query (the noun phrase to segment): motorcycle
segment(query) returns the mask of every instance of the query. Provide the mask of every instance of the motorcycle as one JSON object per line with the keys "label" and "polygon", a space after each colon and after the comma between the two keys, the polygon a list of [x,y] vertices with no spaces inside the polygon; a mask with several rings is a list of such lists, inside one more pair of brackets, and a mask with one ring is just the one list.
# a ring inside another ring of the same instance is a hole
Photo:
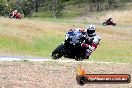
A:
{"label": "motorcycle", "polygon": [[[22,18],[21,13],[18,13],[13,17],[12,18],[21,19]],[[12,13],[10,13],[9,16],[10,19],[12,15]]]}
{"label": "motorcycle", "polygon": [[103,21],[103,25],[105,25],[103,26],[110,25],[116,26],[116,23],[111,22],[113,21],[108,22],[106,19],[104,23]]}
{"label": "motorcycle", "polygon": [[53,58],[51,59],[56,59],[54,60],[61,58],[62,56],[66,58],[69,58],[74,59],[78,61],[83,60],[85,56],[85,52],[84,54],[85,50],[81,47],[81,45],[83,38],[82,33],[78,31],[78,32],[69,31],[68,33],[67,31],[64,42],[57,47],[52,53],[51,57]]}

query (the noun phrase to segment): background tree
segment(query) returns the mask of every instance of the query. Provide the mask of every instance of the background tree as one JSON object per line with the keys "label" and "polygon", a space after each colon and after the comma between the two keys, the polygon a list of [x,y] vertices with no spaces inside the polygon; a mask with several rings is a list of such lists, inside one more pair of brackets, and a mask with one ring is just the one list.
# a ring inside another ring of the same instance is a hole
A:
{"label": "background tree", "polygon": [[9,6],[7,1],[5,0],[0,0],[0,14],[2,15],[4,15],[8,14],[9,8],[8,10],[8,6]]}
{"label": "background tree", "polygon": [[61,11],[65,8],[64,7],[63,0],[62,1],[60,0],[52,0],[51,5],[51,11],[53,18],[55,18],[62,15]]}
{"label": "background tree", "polygon": [[[120,3],[132,2],[130,1],[132,0],[0,0],[0,15],[8,16],[8,14],[12,11],[16,9],[20,12],[24,14],[24,16],[32,16],[33,13],[47,13],[54,18],[60,17],[63,16],[63,12],[65,11],[65,7],[71,6],[70,5],[75,7],[80,8],[83,6],[86,10],[84,10],[84,13],[96,12],[97,11],[102,11],[106,9],[109,10],[116,9],[118,8]],[[71,9],[73,8],[68,8]],[[124,6],[123,4],[122,6]]]}

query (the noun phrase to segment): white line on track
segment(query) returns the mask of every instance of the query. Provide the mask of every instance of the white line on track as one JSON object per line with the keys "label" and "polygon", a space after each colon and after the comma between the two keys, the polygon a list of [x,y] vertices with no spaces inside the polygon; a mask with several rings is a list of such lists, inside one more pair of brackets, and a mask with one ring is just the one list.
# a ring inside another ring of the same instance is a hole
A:
{"label": "white line on track", "polygon": [[51,60],[47,58],[43,58],[33,57],[27,57],[23,56],[25,57],[19,56],[0,56],[0,61],[21,61],[25,60],[32,61],[48,61]]}
{"label": "white line on track", "polygon": [[25,61],[23,60],[30,61],[36,61],[34,62],[41,61],[39,62],[44,61],[57,62],[66,63],[70,62],[71,63],[81,63],[79,62],[86,63],[100,63],[104,64],[102,63],[107,64],[113,63],[120,64],[129,64],[131,63],[126,63],[112,62],[103,62],[91,61],[85,60],[81,61],[77,61],[73,59],[61,59],[55,60],[48,58],[32,57],[27,57],[17,56],[19,57],[15,56],[17,57],[13,56],[0,56],[0,61]]}

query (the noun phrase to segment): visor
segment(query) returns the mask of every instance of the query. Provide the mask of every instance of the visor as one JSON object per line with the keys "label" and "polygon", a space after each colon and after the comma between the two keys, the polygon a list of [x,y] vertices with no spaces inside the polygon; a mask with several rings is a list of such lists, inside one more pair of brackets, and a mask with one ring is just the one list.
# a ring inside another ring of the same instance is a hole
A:
{"label": "visor", "polygon": [[87,34],[93,34],[95,31],[96,30],[87,30]]}

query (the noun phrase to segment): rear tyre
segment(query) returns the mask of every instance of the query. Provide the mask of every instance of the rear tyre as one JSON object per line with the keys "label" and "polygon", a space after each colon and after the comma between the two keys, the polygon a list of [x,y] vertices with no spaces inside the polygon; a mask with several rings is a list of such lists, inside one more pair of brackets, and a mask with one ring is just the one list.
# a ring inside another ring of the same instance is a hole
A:
{"label": "rear tyre", "polygon": [[116,26],[116,23],[113,23],[113,26]]}
{"label": "rear tyre", "polygon": [[11,18],[12,14],[9,14],[9,18]]}
{"label": "rear tyre", "polygon": [[80,57],[76,57],[75,60],[77,61],[81,61],[85,58]]}

